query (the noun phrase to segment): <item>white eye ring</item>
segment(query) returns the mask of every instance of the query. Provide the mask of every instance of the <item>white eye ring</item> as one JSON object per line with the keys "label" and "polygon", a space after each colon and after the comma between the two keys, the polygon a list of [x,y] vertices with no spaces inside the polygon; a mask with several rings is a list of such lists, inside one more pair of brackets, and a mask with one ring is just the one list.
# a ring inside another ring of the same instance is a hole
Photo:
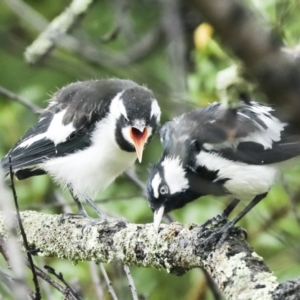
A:
{"label": "white eye ring", "polygon": [[168,187],[166,185],[162,185],[164,186],[161,186],[159,191],[161,192],[159,193],[163,195],[168,193]]}

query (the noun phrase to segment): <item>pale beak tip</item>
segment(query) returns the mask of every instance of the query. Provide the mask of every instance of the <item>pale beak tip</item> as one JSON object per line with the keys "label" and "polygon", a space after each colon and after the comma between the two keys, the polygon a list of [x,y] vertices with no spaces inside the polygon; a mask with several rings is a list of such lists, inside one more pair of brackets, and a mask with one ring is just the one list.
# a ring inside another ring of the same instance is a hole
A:
{"label": "pale beak tip", "polygon": [[137,157],[140,164],[142,161],[142,153],[137,153]]}
{"label": "pale beak tip", "polygon": [[154,219],[153,224],[155,232],[158,233],[161,221],[164,213],[165,207],[163,206],[162,205],[159,209],[154,212]]}
{"label": "pale beak tip", "polygon": [[153,224],[154,229],[155,233],[158,233],[159,229],[159,223],[157,227],[156,224]]}

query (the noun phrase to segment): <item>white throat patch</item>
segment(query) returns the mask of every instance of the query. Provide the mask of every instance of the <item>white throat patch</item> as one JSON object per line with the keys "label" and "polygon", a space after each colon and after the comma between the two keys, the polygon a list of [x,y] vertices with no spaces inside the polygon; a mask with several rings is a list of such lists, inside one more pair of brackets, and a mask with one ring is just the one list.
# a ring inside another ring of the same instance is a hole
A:
{"label": "white throat patch", "polygon": [[181,191],[186,190],[189,186],[187,178],[185,176],[186,173],[179,158],[180,157],[166,157],[162,163],[162,165],[164,169],[164,177],[167,184],[169,188],[170,194],[174,194]]}

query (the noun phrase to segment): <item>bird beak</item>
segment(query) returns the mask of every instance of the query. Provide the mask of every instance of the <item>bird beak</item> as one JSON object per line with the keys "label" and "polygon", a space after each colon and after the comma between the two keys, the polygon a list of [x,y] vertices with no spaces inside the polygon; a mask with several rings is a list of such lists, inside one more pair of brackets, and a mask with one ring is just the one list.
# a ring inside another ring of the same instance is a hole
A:
{"label": "bird beak", "polygon": [[153,223],[154,227],[154,230],[158,233],[159,228],[164,212],[165,208],[163,205],[158,208],[160,209],[155,210],[154,213],[154,219]]}
{"label": "bird beak", "polygon": [[137,155],[139,162],[141,162],[144,148],[144,146],[146,143],[148,139],[149,135],[149,129],[146,127],[140,128],[132,126],[130,130],[130,137],[132,140],[136,150]]}

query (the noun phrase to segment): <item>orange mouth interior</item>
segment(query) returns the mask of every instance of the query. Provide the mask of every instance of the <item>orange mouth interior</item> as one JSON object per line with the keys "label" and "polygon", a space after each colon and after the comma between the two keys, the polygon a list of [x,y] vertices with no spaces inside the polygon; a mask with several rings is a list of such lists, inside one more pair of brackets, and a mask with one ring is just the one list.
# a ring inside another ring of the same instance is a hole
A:
{"label": "orange mouth interior", "polygon": [[139,161],[140,161],[141,163],[144,146],[147,141],[149,132],[147,127],[145,127],[143,131],[141,131],[136,128],[132,127],[130,131],[130,136],[132,140],[136,150]]}

